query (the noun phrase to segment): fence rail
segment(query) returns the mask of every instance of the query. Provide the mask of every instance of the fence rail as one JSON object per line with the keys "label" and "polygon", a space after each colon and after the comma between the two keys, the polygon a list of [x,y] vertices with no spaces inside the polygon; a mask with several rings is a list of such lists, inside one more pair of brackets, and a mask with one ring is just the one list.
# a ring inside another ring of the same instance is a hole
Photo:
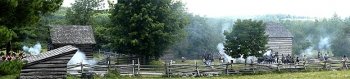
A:
{"label": "fence rail", "polygon": [[335,60],[329,61],[323,61],[315,63],[302,63],[276,64],[278,63],[271,64],[243,63],[237,63],[225,64],[206,66],[207,65],[198,64],[196,61],[195,64],[179,64],[165,63],[161,66],[157,65],[141,65],[139,60],[132,60],[132,63],[130,64],[119,65],[115,64],[96,65],[80,64],[75,64],[67,66],[68,70],[69,71],[73,71],[78,72],[74,74],[79,76],[82,72],[86,71],[97,72],[104,74],[108,72],[108,70],[117,70],[122,75],[163,75],[170,76],[179,75],[198,76],[209,75],[230,74],[237,74],[254,73],[268,71],[274,71],[291,70],[295,71],[309,69],[323,69],[327,70],[342,69],[348,69],[349,64],[350,65],[348,61],[344,62],[344,61]]}

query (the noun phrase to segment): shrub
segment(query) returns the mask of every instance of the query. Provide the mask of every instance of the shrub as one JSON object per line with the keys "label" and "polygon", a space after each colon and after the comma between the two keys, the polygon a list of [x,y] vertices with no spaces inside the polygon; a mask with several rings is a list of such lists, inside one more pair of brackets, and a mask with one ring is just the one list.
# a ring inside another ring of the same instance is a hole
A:
{"label": "shrub", "polygon": [[110,78],[115,78],[120,77],[120,73],[116,70],[109,70],[109,71],[105,76],[105,77]]}
{"label": "shrub", "polygon": [[24,63],[20,60],[13,60],[11,61],[4,61],[1,63],[0,64],[0,74],[4,75],[19,74],[21,70],[24,65]]}
{"label": "shrub", "polygon": [[150,62],[150,65],[163,66],[164,66],[164,63],[162,61],[158,60],[154,60]]}

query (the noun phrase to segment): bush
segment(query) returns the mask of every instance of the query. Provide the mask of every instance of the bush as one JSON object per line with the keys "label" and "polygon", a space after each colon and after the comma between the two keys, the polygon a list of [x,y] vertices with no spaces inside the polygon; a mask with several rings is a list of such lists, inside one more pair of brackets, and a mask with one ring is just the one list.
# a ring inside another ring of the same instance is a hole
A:
{"label": "bush", "polygon": [[115,78],[120,77],[120,73],[116,70],[109,70],[109,71],[105,76],[105,77],[110,78]]}
{"label": "bush", "polygon": [[150,62],[150,65],[163,66],[164,66],[164,63],[162,61],[158,60],[154,60]]}
{"label": "bush", "polygon": [[1,63],[0,64],[0,74],[4,75],[19,74],[21,70],[24,65],[24,63],[20,60],[13,60],[11,61],[5,61]]}

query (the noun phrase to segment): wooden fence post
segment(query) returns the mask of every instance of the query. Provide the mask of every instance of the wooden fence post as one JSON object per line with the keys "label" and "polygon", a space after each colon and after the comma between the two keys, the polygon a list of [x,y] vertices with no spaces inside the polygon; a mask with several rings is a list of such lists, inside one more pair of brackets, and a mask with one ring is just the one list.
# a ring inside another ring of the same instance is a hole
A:
{"label": "wooden fence post", "polygon": [[166,62],[164,63],[165,69],[165,73],[169,78],[168,66]]}
{"label": "wooden fence post", "polygon": [[138,64],[137,67],[138,65],[137,70],[137,75],[141,74],[140,73],[140,64],[139,57],[137,63],[138,61]]}
{"label": "wooden fence post", "polygon": [[134,68],[135,64],[135,63],[133,59],[132,61],[132,75],[135,76],[135,66]]}
{"label": "wooden fence post", "polygon": [[255,71],[254,63],[252,59],[250,59],[251,63],[250,65],[253,70],[253,73],[257,73]]}
{"label": "wooden fence post", "polygon": [[108,67],[107,71],[111,70],[110,69],[110,55],[108,55],[107,60],[107,69]]}
{"label": "wooden fence post", "polygon": [[327,61],[324,61],[324,69],[327,69]]}
{"label": "wooden fence post", "polygon": [[81,74],[83,74],[83,60],[80,64],[81,70]]}
{"label": "wooden fence post", "polygon": [[199,75],[199,73],[197,61],[195,59],[195,70],[198,77]]}
{"label": "wooden fence post", "polygon": [[224,64],[226,65],[225,72],[225,74],[228,74],[228,64]]}
{"label": "wooden fence post", "polygon": [[306,60],[304,60],[303,64],[304,70],[308,69],[306,67]]}

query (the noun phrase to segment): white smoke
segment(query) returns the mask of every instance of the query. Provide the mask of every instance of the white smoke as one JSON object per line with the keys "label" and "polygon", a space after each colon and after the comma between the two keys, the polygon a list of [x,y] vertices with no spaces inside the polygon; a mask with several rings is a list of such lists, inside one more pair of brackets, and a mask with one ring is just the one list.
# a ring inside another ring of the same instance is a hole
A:
{"label": "white smoke", "polygon": [[36,55],[40,54],[41,50],[41,48],[42,48],[40,43],[38,41],[37,44],[36,44],[32,47],[24,46],[22,47],[23,51],[32,55]]}
{"label": "white smoke", "polygon": [[[217,46],[217,48],[219,51],[220,56],[224,58],[224,62],[222,63],[235,63],[235,59],[225,53],[224,48],[224,47],[223,43],[219,43]],[[233,62],[231,62],[232,59]]]}
{"label": "white smoke", "polygon": [[305,51],[304,49],[304,54],[303,52],[301,56],[305,56],[304,55],[308,57],[314,57],[316,54],[313,52],[314,48],[312,47],[308,47]]}
{"label": "white smoke", "polygon": [[95,60],[87,60],[85,55],[82,51],[78,50],[69,61],[67,64],[67,65],[80,64],[80,63],[85,64],[94,65],[98,62]]}
{"label": "white smoke", "polygon": [[329,48],[330,46],[329,37],[322,37],[321,36],[320,41],[318,44],[318,48],[320,49],[324,49],[324,50]]}
{"label": "white smoke", "polygon": [[240,58],[237,58],[236,63],[245,63],[245,59],[243,58],[244,54],[240,54]]}
{"label": "white smoke", "polygon": [[256,62],[258,60],[257,57],[253,56],[248,56],[247,59],[247,63],[250,64]]}
{"label": "white smoke", "polygon": [[273,53],[271,52],[273,51],[269,50],[267,51],[262,55],[267,56],[269,56]]}
{"label": "white smoke", "polygon": [[[91,60],[87,60],[85,55],[84,52],[83,52],[79,50],[78,50],[68,62],[67,64],[68,66],[75,65],[79,65],[80,63],[85,64],[91,65],[89,66],[83,66],[83,70],[87,70],[90,71],[92,70],[91,66],[94,66],[97,62],[97,61],[93,59]],[[68,69],[68,70],[67,72],[71,74],[78,74],[80,73],[77,71],[81,71],[82,68],[80,67],[76,67],[72,68]]]}

